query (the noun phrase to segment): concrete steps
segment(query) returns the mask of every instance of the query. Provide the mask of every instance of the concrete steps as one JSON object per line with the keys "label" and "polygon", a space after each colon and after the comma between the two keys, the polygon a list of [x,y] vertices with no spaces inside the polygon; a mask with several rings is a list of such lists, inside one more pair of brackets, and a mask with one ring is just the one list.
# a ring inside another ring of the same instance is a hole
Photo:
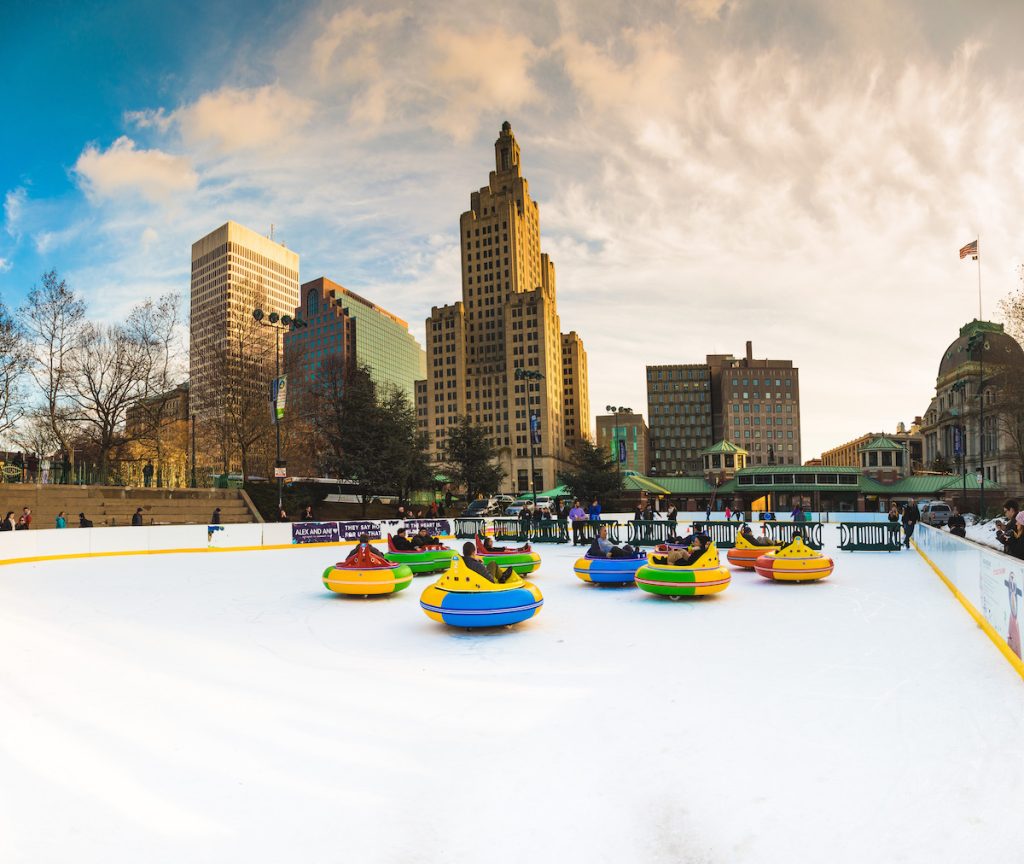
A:
{"label": "concrete steps", "polygon": [[14,512],[12,519],[16,522],[25,505],[32,509],[33,528],[53,528],[58,511],[65,511],[69,527],[78,526],[78,513],[83,512],[96,526],[129,525],[137,508],[142,508],[144,524],[207,524],[215,507],[221,507],[221,522],[225,524],[250,523],[260,521],[240,492],[236,490],[135,488],[131,487],[71,486],[31,484],[0,484],[0,519],[9,510]]}

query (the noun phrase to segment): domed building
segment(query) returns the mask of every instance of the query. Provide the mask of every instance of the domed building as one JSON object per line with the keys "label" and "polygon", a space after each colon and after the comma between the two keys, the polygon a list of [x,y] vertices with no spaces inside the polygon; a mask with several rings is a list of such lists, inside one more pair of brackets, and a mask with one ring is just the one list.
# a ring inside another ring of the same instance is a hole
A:
{"label": "domed building", "polygon": [[1024,432],[1024,406],[1017,397],[1015,384],[1006,385],[1007,378],[1020,381],[1024,393],[1024,349],[997,323],[974,320],[960,329],[959,335],[942,354],[938,370],[935,395],[924,415],[921,430],[924,440],[924,464],[926,469],[943,470],[967,475],[967,489],[971,498],[975,498],[979,471],[986,489],[999,490],[999,494],[1019,494],[1024,487],[1022,472],[1022,449]]}

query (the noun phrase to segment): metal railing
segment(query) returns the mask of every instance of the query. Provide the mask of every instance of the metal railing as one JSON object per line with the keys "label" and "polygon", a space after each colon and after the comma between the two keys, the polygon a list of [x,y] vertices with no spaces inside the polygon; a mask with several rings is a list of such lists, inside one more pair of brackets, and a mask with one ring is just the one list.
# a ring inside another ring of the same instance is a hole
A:
{"label": "metal railing", "polygon": [[655,546],[659,544],[668,542],[668,538],[677,534],[677,525],[676,521],[652,520],[632,520],[627,522],[628,536],[627,542],[635,546]]}
{"label": "metal railing", "polygon": [[901,547],[902,541],[900,524],[895,522],[879,523],[862,523],[840,522],[840,549],[846,551],[898,551]]}

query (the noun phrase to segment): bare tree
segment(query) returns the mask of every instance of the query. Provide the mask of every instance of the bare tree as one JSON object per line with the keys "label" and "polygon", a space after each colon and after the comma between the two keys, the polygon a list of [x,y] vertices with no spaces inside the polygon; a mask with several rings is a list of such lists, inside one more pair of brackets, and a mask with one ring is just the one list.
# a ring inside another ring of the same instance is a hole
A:
{"label": "bare tree", "polygon": [[174,422],[177,400],[171,397],[171,392],[185,375],[184,351],[181,330],[182,321],[180,295],[169,293],[155,300],[148,299],[134,308],[129,315],[125,329],[129,338],[138,345],[141,364],[140,397],[132,408],[137,418],[139,440],[155,450],[158,483],[164,476],[166,444]]}
{"label": "bare tree", "polygon": [[0,438],[4,437],[21,418],[24,412],[23,381],[28,362],[28,351],[23,334],[17,322],[8,313],[6,306],[0,300]]}
{"label": "bare tree", "polygon": [[23,306],[19,308],[17,316],[28,344],[29,354],[28,370],[41,395],[41,410],[62,450],[68,451],[73,433],[69,416],[68,390],[72,373],[71,360],[80,333],[85,322],[85,307],[83,302],[58,274],[54,269],[43,275],[40,286],[33,286]]}
{"label": "bare tree", "polygon": [[274,337],[250,319],[237,328],[234,335],[207,349],[204,365],[217,371],[206,378],[202,419],[205,438],[220,454],[225,474],[230,468],[236,456],[244,479],[252,472],[254,459],[269,454],[273,439],[273,425],[270,410],[268,385],[274,373]]}
{"label": "bare tree", "polygon": [[145,350],[122,327],[97,325],[90,323],[83,327],[73,353],[70,357],[69,397],[72,407],[72,416],[95,445],[99,456],[98,482],[105,483],[109,475],[112,457],[116,449],[127,440],[125,426],[126,414],[130,406],[138,400],[146,372]]}

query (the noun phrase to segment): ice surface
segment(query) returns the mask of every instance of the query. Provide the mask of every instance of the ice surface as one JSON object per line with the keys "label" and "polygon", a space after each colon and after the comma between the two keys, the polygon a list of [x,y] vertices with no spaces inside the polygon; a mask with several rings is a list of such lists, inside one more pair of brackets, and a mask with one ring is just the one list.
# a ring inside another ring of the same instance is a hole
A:
{"label": "ice surface", "polygon": [[836,554],[836,573],[825,583],[779,585],[739,570],[725,593],[675,604],[636,590],[585,586],[571,572],[578,548],[540,546],[543,567],[535,579],[547,599],[539,617],[513,628],[478,633],[451,629],[426,619],[416,601],[429,576],[398,595],[368,601],[331,595],[320,584],[320,573],[340,550],[308,549],[82,560],[0,568],[0,860],[4,862],[467,862],[952,862],[1023,859],[1018,817],[1024,792],[1024,684],[915,552]]}

